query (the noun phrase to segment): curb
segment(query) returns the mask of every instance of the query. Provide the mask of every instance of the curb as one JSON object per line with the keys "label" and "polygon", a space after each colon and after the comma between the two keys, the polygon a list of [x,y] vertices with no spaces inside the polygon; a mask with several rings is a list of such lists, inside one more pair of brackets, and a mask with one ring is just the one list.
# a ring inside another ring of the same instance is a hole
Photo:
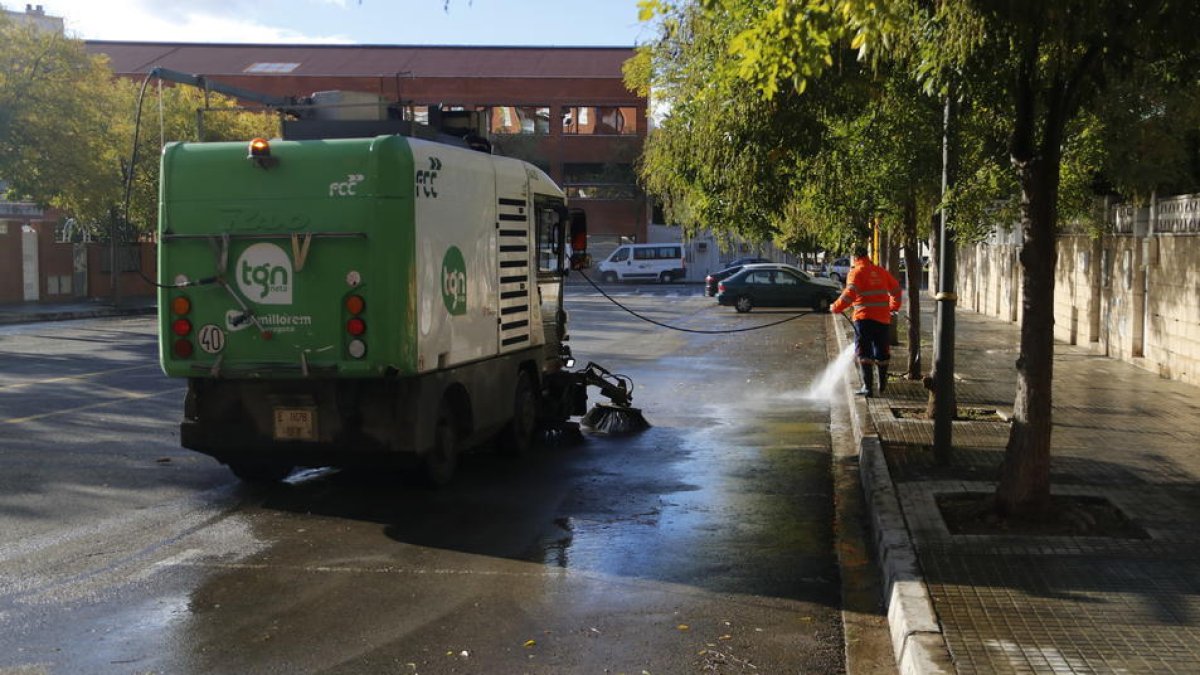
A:
{"label": "curb", "polygon": [[[843,379],[843,392],[848,401],[853,433],[859,444],[860,475],[869,519],[869,527],[882,576],[883,596],[898,671],[904,675],[947,674],[956,671],[932,603],[882,449],[880,438],[869,412],[866,400],[855,395],[849,377]],[[834,318],[834,328],[838,344],[844,346],[851,343],[844,324]]]}
{"label": "curb", "polygon": [[157,313],[156,307],[115,308],[110,307],[87,310],[76,310],[27,313],[15,313],[7,314],[0,311],[0,325],[8,325],[29,323],[61,321],[82,319],[145,315]]}

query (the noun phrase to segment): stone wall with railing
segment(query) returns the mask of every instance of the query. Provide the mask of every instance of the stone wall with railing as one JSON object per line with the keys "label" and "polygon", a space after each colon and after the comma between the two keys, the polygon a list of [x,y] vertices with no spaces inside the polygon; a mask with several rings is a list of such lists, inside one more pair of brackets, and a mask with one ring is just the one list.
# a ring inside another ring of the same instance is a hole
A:
{"label": "stone wall with railing", "polygon": [[[1058,239],[1058,261],[1055,269],[1054,338],[1071,344],[1090,345],[1097,352],[1134,363],[1165,377],[1200,385],[1200,194],[1155,200],[1148,206],[1117,205],[1103,209],[1101,235],[1083,234],[1085,228],[1066,227]],[[959,250],[958,289],[959,306],[1010,321],[1020,321],[1023,311],[1021,300],[1020,228],[999,226],[985,241]]]}

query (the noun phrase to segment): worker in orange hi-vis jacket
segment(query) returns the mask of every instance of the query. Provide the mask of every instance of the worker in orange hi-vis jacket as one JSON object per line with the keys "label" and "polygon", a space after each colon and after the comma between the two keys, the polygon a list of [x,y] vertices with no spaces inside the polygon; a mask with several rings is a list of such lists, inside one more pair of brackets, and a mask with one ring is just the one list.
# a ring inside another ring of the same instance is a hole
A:
{"label": "worker in orange hi-vis jacket", "polygon": [[865,247],[859,247],[854,251],[852,264],[843,293],[832,306],[832,312],[840,313],[852,306],[854,311],[852,316],[856,334],[856,351],[864,385],[857,393],[869,397],[873,396],[873,369],[877,366],[879,373],[879,392],[883,393],[886,387],[890,351],[889,326],[893,312],[901,308],[902,294],[900,284],[890,272],[872,262]]}

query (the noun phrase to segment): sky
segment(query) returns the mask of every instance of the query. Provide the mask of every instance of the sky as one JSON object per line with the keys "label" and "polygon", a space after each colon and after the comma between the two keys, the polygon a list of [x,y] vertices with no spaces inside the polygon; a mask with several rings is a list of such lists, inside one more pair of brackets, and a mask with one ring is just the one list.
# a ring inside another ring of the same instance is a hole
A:
{"label": "sky", "polygon": [[393,44],[588,46],[631,46],[649,41],[654,35],[650,27],[637,21],[637,0],[448,0],[404,0],[41,0],[30,3],[0,0],[6,10],[22,12],[27,4],[42,5],[47,15],[63,17],[70,37],[93,40],[192,42],[351,44]]}

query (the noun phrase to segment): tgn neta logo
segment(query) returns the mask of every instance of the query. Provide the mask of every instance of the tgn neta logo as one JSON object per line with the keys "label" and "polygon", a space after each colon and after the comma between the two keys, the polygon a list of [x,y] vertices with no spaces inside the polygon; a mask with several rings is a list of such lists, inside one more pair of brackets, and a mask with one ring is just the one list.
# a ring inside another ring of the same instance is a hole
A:
{"label": "tgn neta logo", "polygon": [[442,292],[444,304],[451,315],[461,315],[466,312],[467,300],[466,265],[462,252],[456,246],[451,246],[446,252],[443,259],[441,272]]}
{"label": "tgn neta logo", "polygon": [[256,243],[247,248],[238,259],[235,270],[238,287],[249,300],[261,304],[287,305],[292,303],[292,287],[293,269],[291,261],[286,252],[279,246],[269,243]]}

